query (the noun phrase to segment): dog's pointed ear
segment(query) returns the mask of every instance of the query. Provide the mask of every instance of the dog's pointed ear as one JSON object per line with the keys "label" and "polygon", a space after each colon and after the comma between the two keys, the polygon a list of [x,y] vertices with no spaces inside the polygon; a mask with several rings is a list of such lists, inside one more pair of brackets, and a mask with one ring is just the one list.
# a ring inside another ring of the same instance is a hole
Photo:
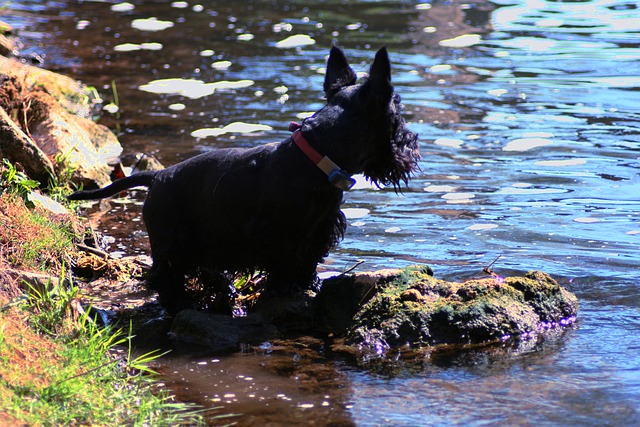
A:
{"label": "dog's pointed ear", "polygon": [[368,100],[376,106],[383,107],[389,104],[394,89],[391,83],[391,67],[387,49],[384,47],[377,52],[373,63],[370,70],[369,77],[363,88],[363,93]]}
{"label": "dog's pointed ear", "polygon": [[391,67],[389,58],[388,53],[386,47],[382,47],[376,54],[375,58],[370,70],[370,80],[378,81],[382,84],[386,84],[390,87],[391,75]]}
{"label": "dog's pointed ear", "polygon": [[357,77],[355,73],[349,65],[343,51],[334,45],[331,49],[327,64],[327,68],[323,87],[326,95],[326,98],[329,99],[337,92],[344,87],[355,84]]}

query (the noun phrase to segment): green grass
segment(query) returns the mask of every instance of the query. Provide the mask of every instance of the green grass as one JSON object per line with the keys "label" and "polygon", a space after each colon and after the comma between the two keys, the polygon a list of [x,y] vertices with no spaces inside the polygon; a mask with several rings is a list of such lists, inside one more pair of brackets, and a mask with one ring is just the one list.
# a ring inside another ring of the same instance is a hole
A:
{"label": "green grass", "polygon": [[87,313],[78,310],[76,286],[61,285],[42,290],[31,289],[21,303],[0,308],[0,426],[18,422],[30,425],[65,425],[150,426],[199,425],[203,421],[193,406],[175,401],[166,390],[158,388],[154,374],[148,364],[160,355],[150,354],[134,357],[131,351],[131,333],[96,326]]}
{"label": "green grass", "polygon": [[[72,248],[74,240],[79,232],[79,222],[74,220],[71,216],[53,215],[38,208],[30,201],[30,194],[38,187],[39,183],[30,179],[5,158],[0,165],[0,245],[3,249],[2,257],[6,259],[10,264],[17,268],[40,271],[50,269],[56,273],[61,261]],[[52,187],[57,193],[58,198],[62,198],[70,190],[68,185],[62,183],[68,181],[56,181],[56,186]]]}
{"label": "green grass", "polygon": [[56,201],[66,204],[72,204],[65,198],[74,191],[78,189],[72,180],[76,167],[69,164],[68,159],[72,151],[71,150],[65,154],[59,153],[54,156],[55,174],[50,176],[48,181],[45,186],[38,181],[30,179],[25,173],[21,171],[12,163],[8,159],[4,158],[0,164],[0,196],[4,193],[16,194],[20,196],[29,208],[36,206],[30,201],[29,196],[33,191],[39,189],[46,193],[49,197]]}
{"label": "green grass", "polygon": [[37,188],[40,184],[39,182],[28,178],[26,174],[20,171],[7,159],[3,158],[0,167],[0,195],[7,191],[11,193],[19,195],[28,204],[28,194],[33,190]]}
{"label": "green grass", "polygon": [[10,264],[17,268],[32,270],[50,270],[56,273],[60,266],[60,261],[65,259],[66,254],[73,249],[73,244],[79,227],[71,217],[55,216],[37,209],[30,209],[19,198],[17,194],[5,194],[0,196],[0,245],[4,251],[2,255]]}
{"label": "green grass", "polygon": [[[149,364],[159,355],[155,353],[135,356],[131,348],[131,331],[98,327],[81,306],[78,288],[71,281],[65,267],[75,241],[84,230],[71,215],[56,215],[37,208],[28,208],[22,195],[12,190],[23,178],[12,173],[0,180],[0,207],[0,425],[59,426],[165,426],[202,424],[202,418],[193,405],[176,402],[167,390],[161,387]],[[60,278],[34,287],[22,282],[18,288],[9,275],[2,274],[5,268],[29,271],[36,270]]]}

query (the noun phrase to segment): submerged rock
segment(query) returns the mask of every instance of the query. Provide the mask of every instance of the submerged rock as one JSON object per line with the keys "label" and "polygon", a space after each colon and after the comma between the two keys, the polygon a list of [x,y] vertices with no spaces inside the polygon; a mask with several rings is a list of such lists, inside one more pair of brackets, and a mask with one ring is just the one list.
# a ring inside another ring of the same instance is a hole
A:
{"label": "submerged rock", "polygon": [[316,311],[323,328],[328,332],[344,335],[352,326],[355,314],[382,288],[397,278],[400,270],[396,269],[386,269],[373,272],[363,272],[352,275],[342,275],[325,279],[315,302]]}
{"label": "submerged rock", "polygon": [[412,267],[408,269],[382,272],[374,282],[370,279],[377,274],[342,276],[325,281],[319,300],[319,309],[328,328],[344,331],[348,343],[377,351],[400,346],[423,347],[438,344],[479,343],[517,336],[571,323],[577,314],[578,306],[577,298],[545,273],[536,271],[527,273],[524,277],[494,277],[457,283],[436,279],[429,268]]}
{"label": "submerged rock", "polygon": [[241,343],[255,343],[272,338],[276,331],[275,326],[264,322],[261,316],[254,314],[244,317],[234,317],[227,315],[206,313],[195,310],[183,310],[177,314],[172,323],[169,334],[178,343],[201,347],[216,351],[236,350]]}

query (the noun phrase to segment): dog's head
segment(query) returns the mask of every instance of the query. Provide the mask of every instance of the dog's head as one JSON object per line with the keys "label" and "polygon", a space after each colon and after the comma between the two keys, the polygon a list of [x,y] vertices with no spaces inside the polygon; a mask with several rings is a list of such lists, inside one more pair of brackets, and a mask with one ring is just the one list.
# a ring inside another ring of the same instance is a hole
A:
{"label": "dog's head", "polygon": [[338,47],[332,47],[328,61],[324,85],[327,105],[305,121],[302,130],[307,137],[350,174],[362,173],[376,185],[393,185],[397,191],[402,182],[407,183],[420,158],[416,134],[408,130],[401,114],[400,96],[395,94],[391,81],[390,61],[385,47],[379,50],[371,67],[368,79],[363,84],[356,84],[357,76],[349,65],[343,52]]}

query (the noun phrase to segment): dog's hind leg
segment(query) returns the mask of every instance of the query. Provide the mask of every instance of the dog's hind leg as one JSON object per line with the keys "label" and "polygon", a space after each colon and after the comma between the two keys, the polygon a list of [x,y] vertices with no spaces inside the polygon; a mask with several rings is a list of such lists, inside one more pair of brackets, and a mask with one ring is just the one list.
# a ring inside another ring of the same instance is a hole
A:
{"label": "dog's hind leg", "polygon": [[158,260],[154,259],[154,263],[147,277],[147,285],[158,293],[158,301],[165,309],[171,315],[175,314],[182,309],[189,308],[190,304],[185,287],[185,272],[172,266],[170,262],[165,260]]}

